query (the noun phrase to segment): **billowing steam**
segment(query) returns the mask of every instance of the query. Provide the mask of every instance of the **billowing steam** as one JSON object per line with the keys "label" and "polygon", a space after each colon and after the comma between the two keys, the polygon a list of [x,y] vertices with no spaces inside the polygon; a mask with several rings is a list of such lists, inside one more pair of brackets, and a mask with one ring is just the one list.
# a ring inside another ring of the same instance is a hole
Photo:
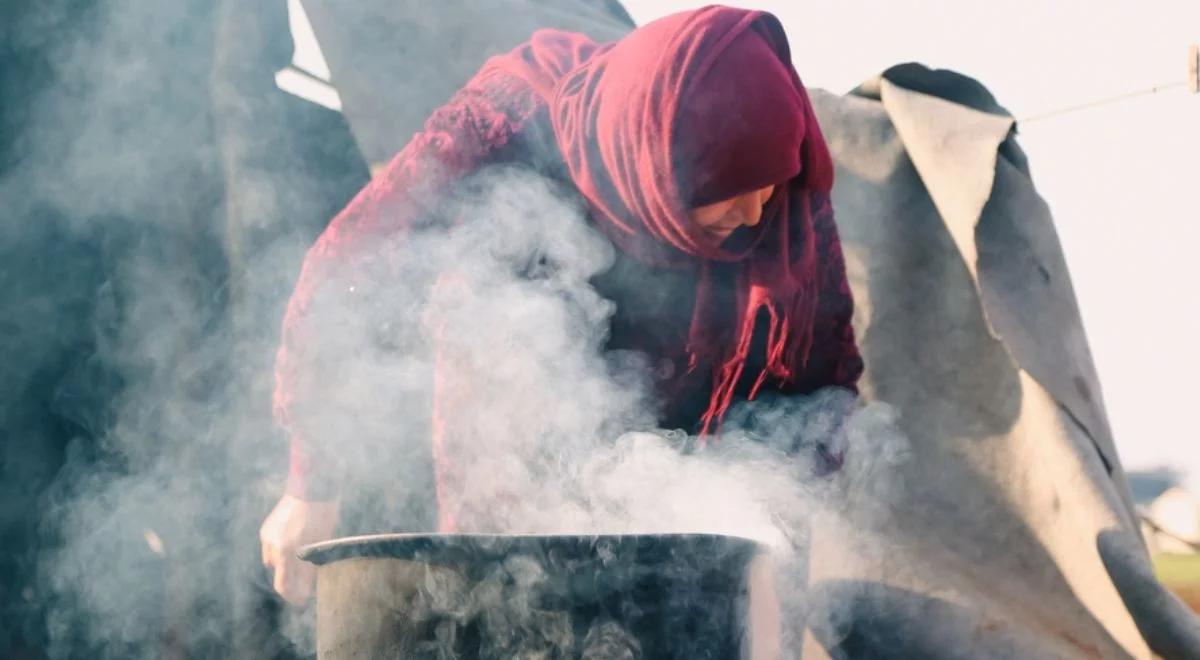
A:
{"label": "billowing steam", "polygon": [[[210,101],[196,87],[214,71],[198,35],[219,32],[220,21],[194,3],[167,4],[150,17],[144,11],[92,10],[78,18],[81,37],[52,52],[56,86],[33,105],[32,129],[20,147],[26,169],[2,180],[7,199],[15,199],[3,274],[21,287],[4,328],[13,342],[8,366],[20,387],[44,387],[69,437],[52,487],[40,499],[35,561],[20,578],[21,602],[45,612],[46,638],[25,634],[52,657],[222,657],[235,648],[261,649],[274,638],[254,621],[282,618],[301,652],[309,648],[306,612],[270,611],[269,580],[259,563],[257,525],[283,487],[287,445],[270,418],[271,366],[283,305],[317,218],[329,217],[311,190],[330,176],[263,136],[214,148],[211,117],[192,111]],[[765,399],[733,410],[722,437],[701,452],[683,431],[656,428],[651,369],[639,355],[603,352],[611,306],[588,282],[613,263],[612,246],[586,225],[580,204],[543,178],[500,168],[483,174],[443,209],[462,223],[375,246],[384,254],[401,255],[393,286],[369,305],[321,311],[322,338],[338,358],[322,409],[308,411],[345,464],[343,532],[430,531],[434,520],[429,414],[435,360],[446,365],[447,436],[455,438],[464,531],[545,532],[712,532],[756,537],[776,550],[783,599],[793,625],[837,613],[805,611],[804,550],[813,518],[854,519],[857,530],[867,530],[891,487],[887,470],[907,451],[885,405],[852,408],[845,392],[825,391],[803,399]],[[217,209],[211,176],[240,151],[278,156],[260,170],[225,171],[229,208]],[[816,441],[843,443],[849,452],[843,470],[825,478],[812,474]],[[868,530],[845,539],[847,561],[874,561]],[[57,381],[42,384],[38,369],[53,358],[65,364]],[[147,51],[189,65],[167,71],[149,68]],[[44,432],[14,425],[14,442],[37,446]],[[45,305],[71,305],[71,325],[40,311]],[[31,259],[30,254],[58,254],[53,263]],[[327,121],[279,113],[290,121]],[[45,20],[71,22],[66,13]]]}
{"label": "billowing steam", "polygon": [[[735,408],[721,438],[697,452],[698,440],[679,430],[656,428],[651,369],[640,356],[603,352],[612,305],[588,281],[612,265],[613,247],[585,222],[579,203],[542,177],[514,168],[495,168],[477,176],[446,204],[445,213],[459,220],[452,228],[429,230],[373,246],[380,254],[355,255],[362,263],[381,263],[380,255],[402,255],[387,261],[389,276],[404,285],[385,288],[367,301],[353,295],[313,313],[330,315],[309,321],[328,330],[344,355],[327,399],[339,405],[305,412],[311,427],[343,430],[336,454],[349,464],[347,487],[366,474],[373,481],[412,473],[412,466],[377,460],[385,448],[426,442],[432,364],[436,362],[438,402],[453,476],[447,493],[459,531],[513,533],[721,533],[755,538],[774,549],[780,573],[803,571],[808,530],[815,516],[839,518],[853,509],[858,524],[868,523],[888,488],[886,466],[904,458],[906,444],[892,428],[890,408],[877,404],[855,411],[852,394],[834,388],[805,397],[770,397]],[[815,460],[818,441],[850,450],[845,470],[830,477],[816,476]],[[784,594],[791,608],[803,607],[803,581],[800,575]],[[328,289],[350,291],[354,283],[331,283]],[[398,477],[391,488],[393,497],[407,485]],[[373,531],[398,529],[384,519]],[[799,608],[787,620],[804,622]]]}

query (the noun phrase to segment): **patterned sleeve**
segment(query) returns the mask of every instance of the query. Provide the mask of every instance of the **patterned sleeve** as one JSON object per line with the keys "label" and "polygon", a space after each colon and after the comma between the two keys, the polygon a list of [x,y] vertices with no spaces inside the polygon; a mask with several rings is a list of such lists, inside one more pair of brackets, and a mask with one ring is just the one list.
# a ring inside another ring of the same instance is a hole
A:
{"label": "patterned sleeve", "polygon": [[370,450],[370,439],[384,438],[395,429],[396,397],[400,397],[395,355],[415,340],[416,329],[396,328],[396,309],[403,309],[406,302],[424,297],[423,284],[401,265],[412,232],[441,221],[440,203],[451,184],[496,156],[531,114],[534,107],[516,79],[488,64],[445,105],[438,109],[402,151],[339,213],[309,250],[285,315],[276,361],[274,405],[275,416],[291,442],[287,493],[308,500],[335,498],[346,465]]}

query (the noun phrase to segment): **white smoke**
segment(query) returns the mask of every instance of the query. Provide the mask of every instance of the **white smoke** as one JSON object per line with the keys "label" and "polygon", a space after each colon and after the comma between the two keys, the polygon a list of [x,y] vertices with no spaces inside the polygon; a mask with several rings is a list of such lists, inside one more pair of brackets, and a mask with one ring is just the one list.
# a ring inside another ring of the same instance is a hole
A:
{"label": "white smoke", "polygon": [[[202,81],[214,74],[203,44],[217,19],[202,2],[149,9],[121,3],[82,17],[85,37],[64,44],[51,69],[62,81],[36,100],[20,175],[6,174],[0,189],[18,202],[3,230],[13,256],[0,273],[21,285],[5,301],[16,329],[6,364],[20,389],[67,347],[79,347],[52,390],[55,413],[71,423],[54,484],[35,502],[41,520],[35,563],[22,579],[22,598],[46,613],[45,650],[51,657],[157,657],[174,652],[223,657],[246,636],[277,645],[271,626],[290,631],[298,651],[309,650],[309,611],[258,612],[271,587],[258,555],[257,526],[284,486],[287,442],[270,420],[271,366],[284,300],[295,278],[302,248],[315,234],[305,187],[325,185],[325,172],[290,152],[262,171],[225,171],[236,209],[218,209],[220,168],[238,149],[275,154],[287,140],[252,134],[264,143],[215,146]],[[435,347],[451,361],[448,400],[461,400],[447,417],[469,451],[454,457],[466,476],[463,504],[489,514],[473,523],[477,530],[538,533],[705,532],[750,536],[774,548],[789,613],[803,612],[806,595],[803,560],[813,518],[854,518],[859,541],[847,540],[847,561],[875,561],[869,521],[891,487],[887,470],[906,454],[886,406],[869,404],[847,417],[844,391],[748,404],[732,412],[722,437],[703,450],[682,430],[657,428],[653,380],[642,356],[603,351],[613,308],[589,283],[613,262],[613,247],[586,224],[580,203],[538,175],[497,169],[478,178],[443,209],[462,223],[376,246],[382,254],[404,256],[395,279],[367,306],[327,309],[313,323],[331,361],[320,408],[304,410],[344,464],[345,533],[433,530],[429,416]],[[846,464],[830,477],[813,475],[813,446],[833,438],[846,444]],[[155,69],[132,42],[183,64]],[[22,430],[13,436],[33,448],[45,438]],[[247,225],[226,226],[225,210]],[[58,305],[59,315],[37,312]]]}
{"label": "white smoke", "polygon": [[[546,179],[518,168],[497,168],[475,177],[443,210],[458,221],[452,229],[427,231],[376,246],[385,253],[405,255],[393,276],[400,282],[434,282],[417,302],[418,289],[407,286],[388,303],[328,308],[355,376],[336,378],[326,399],[349,405],[322,407],[316,427],[343,428],[346,415],[377,431],[354,438],[377,437],[381,443],[429,441],[425,424],[408,429],[395,413],[397,401],[421,400],[427,417],[429,380],[412,379],[413,365],[438,364],[438,397],[451,463],[458,474],[449,496],[461,515],[457,531],[525,534],[708,533],[754,538],[772,549],[790,621],[804,625],[806,608],[804,569],[809,530],[817,519],[840,530],[848,555],[843,562],[877,561],[881,552],[870,531],[872,518],[886,515],[887,492],[899,486],[888,478],[888,467],[906,458],[907,444],[895,429],[892,410],[881,403],[856,408],[851,393],[831,388],[805,397],[768,397],[734,407],[722,434],[703,449],[682,430],[656,428],[652,374],[644,358],[604,352],[613,303],[600,296],[589,280],[613,265],[613,246],[588,224],[578,202]],[[348,440],[338,442],[340,455],[363,452],[347,476],[347,485],[371,470],[410,474],[412,467],[371,463],[378,450]],[[848,455],[842,471],[817,476],[816,444],[831,443]],[[361,345],[347,338],[345,314],[374,308],[387,317],[362,321]],[[376,532],[409,531],[382,521]],[[383,341],[371,334],[381,326],[393,333]],[[795,643],[803,630],[789,630],[787,639]]]}

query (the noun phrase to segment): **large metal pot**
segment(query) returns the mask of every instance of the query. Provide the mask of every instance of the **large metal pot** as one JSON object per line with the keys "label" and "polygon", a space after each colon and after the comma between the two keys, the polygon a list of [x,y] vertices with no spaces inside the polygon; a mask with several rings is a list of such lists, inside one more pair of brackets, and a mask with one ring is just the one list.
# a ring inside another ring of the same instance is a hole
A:
{"label": "large metal pot", "polygon": [[321,659],[376,658],[722,658],[771,657],[777,648],[777,618],[771,606],[770,581],[761,547],[748,539],[711,535],[534,536],[393,534],[339,539],[306,547],[300,557],[318,565],[317,628],[318,655]]}

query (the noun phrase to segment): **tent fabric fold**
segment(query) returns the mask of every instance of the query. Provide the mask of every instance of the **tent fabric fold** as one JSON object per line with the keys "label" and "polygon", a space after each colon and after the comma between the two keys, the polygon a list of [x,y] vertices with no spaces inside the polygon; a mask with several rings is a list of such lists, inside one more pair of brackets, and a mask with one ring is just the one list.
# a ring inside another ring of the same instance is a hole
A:
{"label": "tent fabric fold", "polygon": [[[822,541],[835,535],[814,533],[812,576],[815,591],[847,595],[847,584],[872,585],[855,591],[858,612],[886,609],[889,615],[864,617],[821,642],[873,658],[903,639],[908,648],[972,647],[975,657],[1006,657],[1014,630],[1043,657],[1180,657],[1200,629],[1192,616],[1152,576],[1129,491],[1115,448],[1067,269],[1048,208],[1035,189],[1016,139],[1013,121],[978,82],[955,73],[909,64],[893,68],[844,97],[816,93],[813,100],[838,168],[834,196],[856,307],[855,325],[866,362],[863,395],[894,405],[911,446],[910,456],[889,479],[903,486],[879,495],[888,501],[849,509],[887,512],[851,521],[886,541],[887,557],[873,561],[847,561]],[[930,630],[901,623],[932,606],[953,611],[960,625]],[[903,631],[872,628],[866,621],[892,621]]]}

